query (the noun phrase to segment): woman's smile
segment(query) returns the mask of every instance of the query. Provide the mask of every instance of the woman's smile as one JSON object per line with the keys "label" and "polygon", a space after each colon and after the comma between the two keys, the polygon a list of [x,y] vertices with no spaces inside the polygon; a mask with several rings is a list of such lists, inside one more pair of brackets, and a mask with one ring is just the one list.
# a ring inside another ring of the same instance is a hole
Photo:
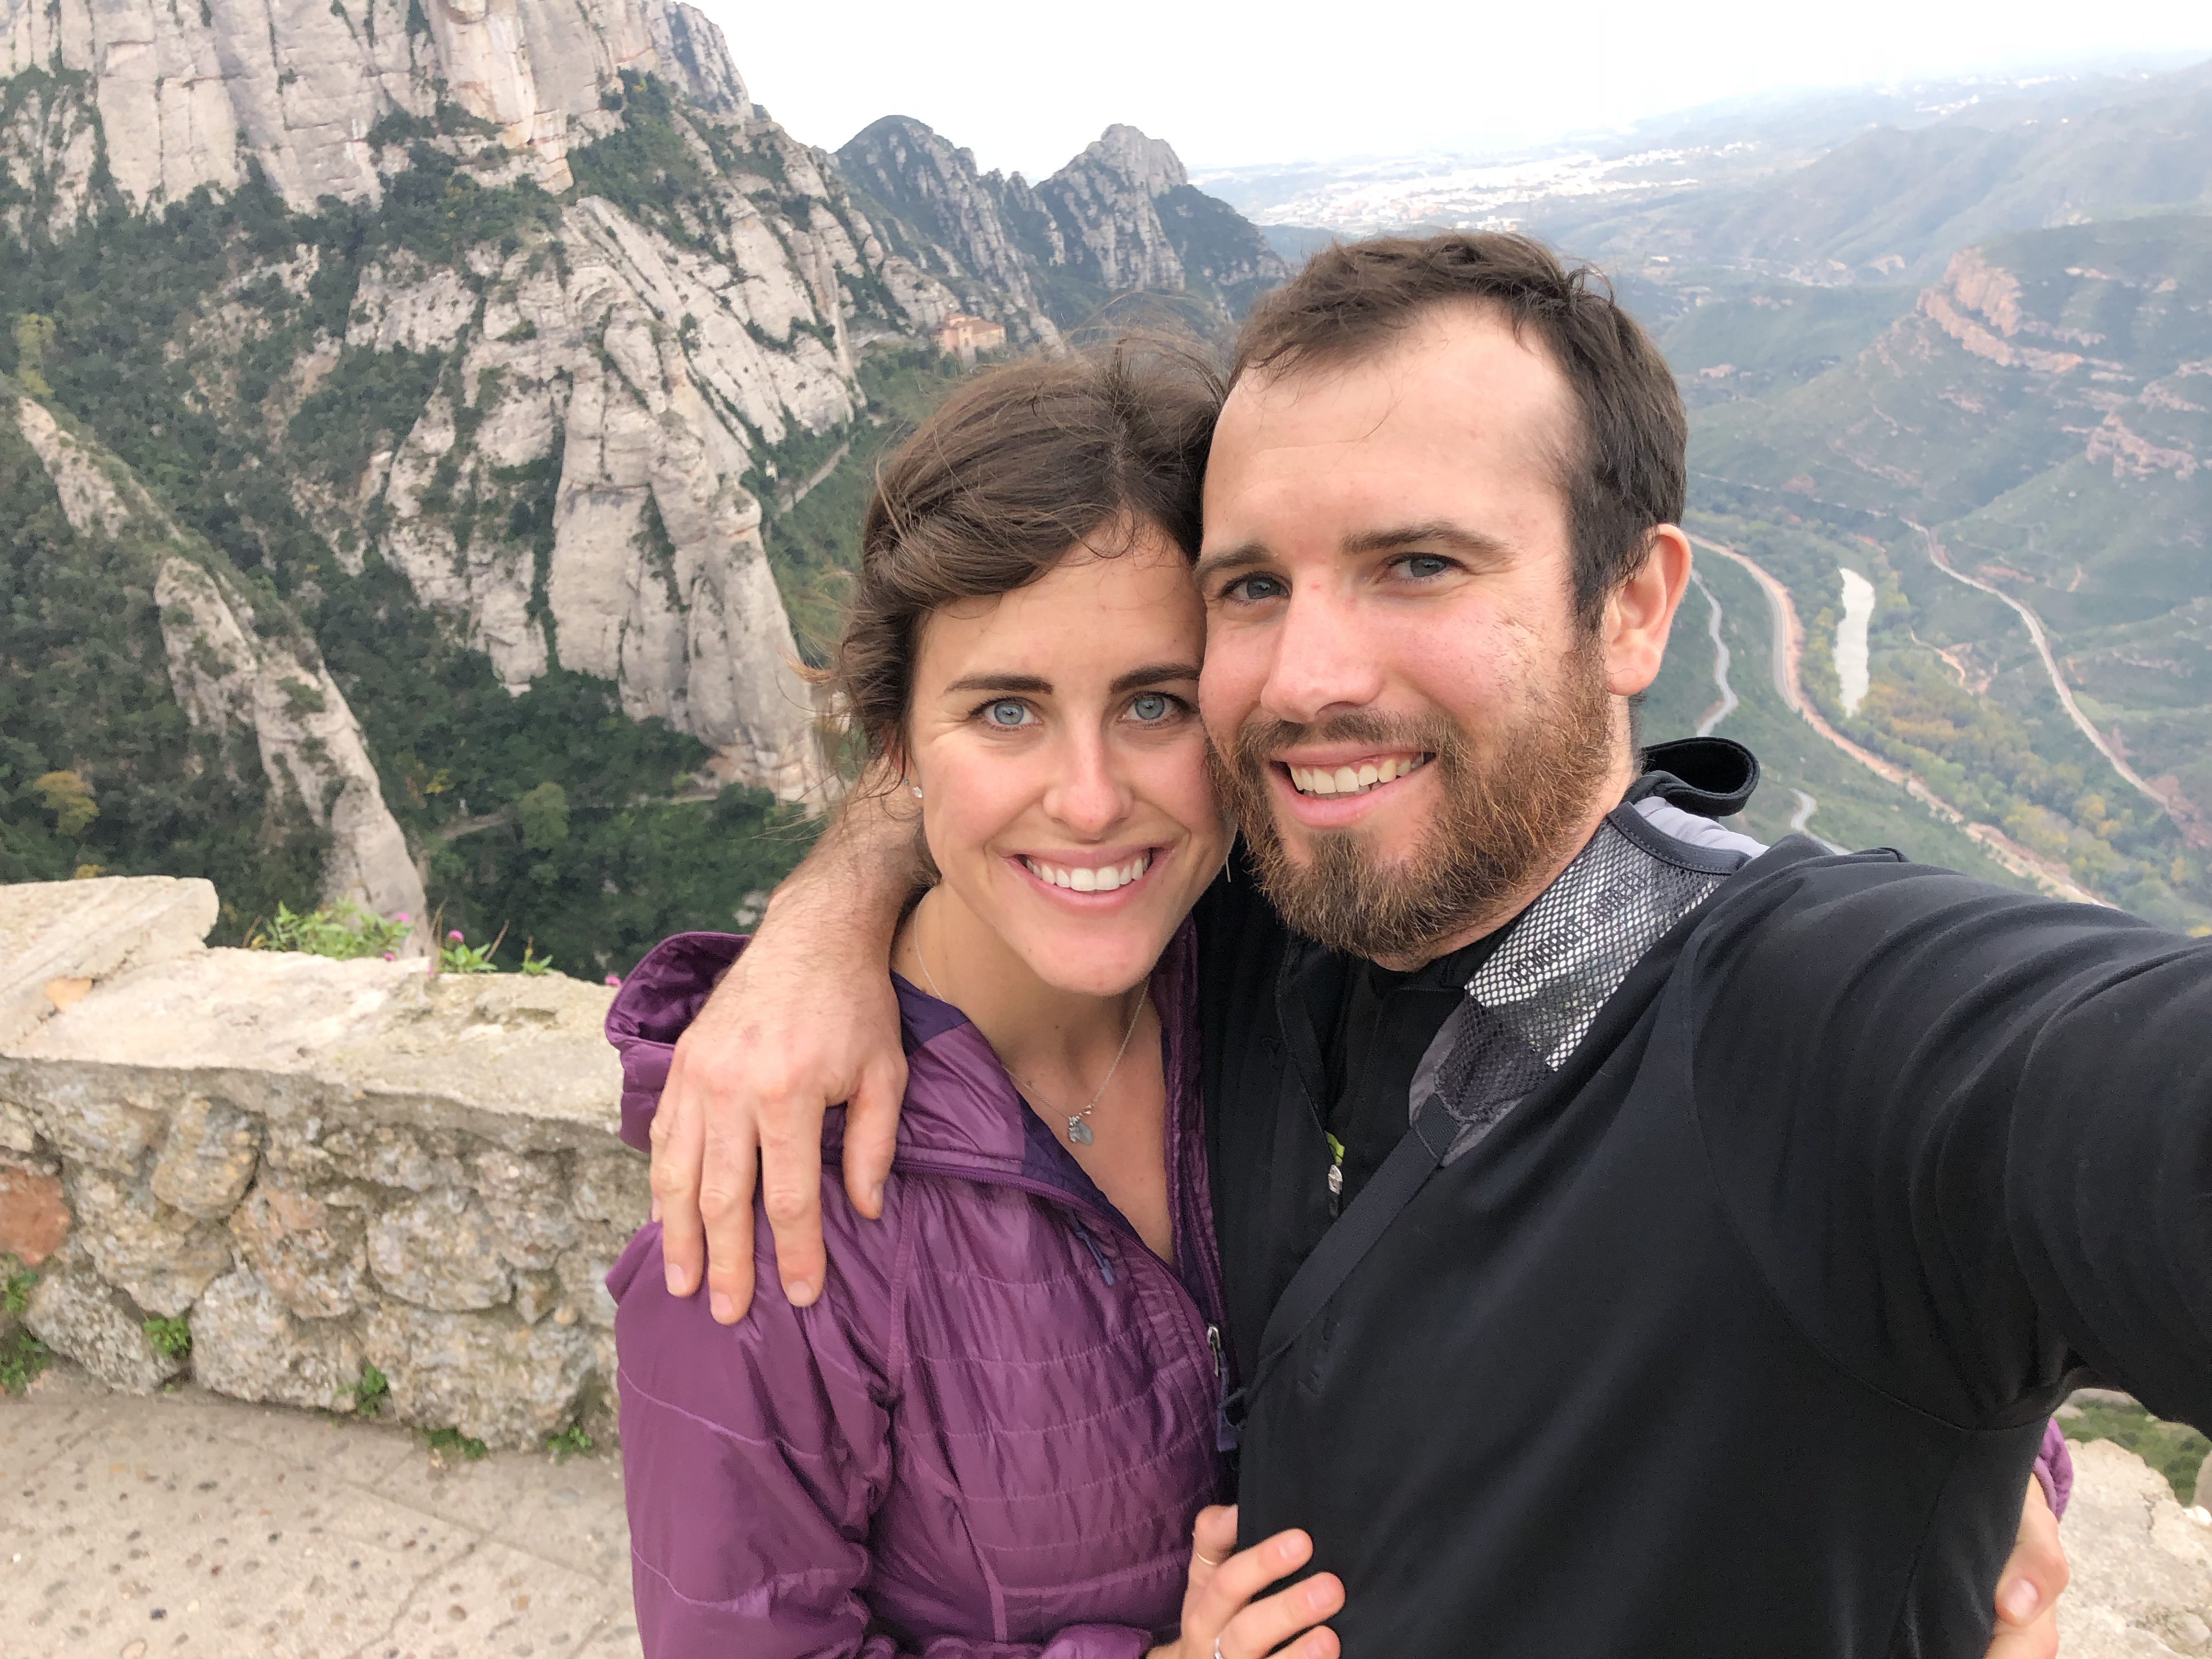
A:
{"label": "woman's smile", "polygon": [[1128,900],[1156,865],[1163,862],[1170,849],[1147,846],[1131,853],[1122,849],[1084,849],[1061,854],[1016,854],[1010,860],[1055,899],[1062,902]]}

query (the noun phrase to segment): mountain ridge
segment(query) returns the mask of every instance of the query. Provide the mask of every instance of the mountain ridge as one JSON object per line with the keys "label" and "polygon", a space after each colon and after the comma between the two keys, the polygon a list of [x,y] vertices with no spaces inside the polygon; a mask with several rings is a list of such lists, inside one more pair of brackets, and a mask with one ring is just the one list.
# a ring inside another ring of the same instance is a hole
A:
{"label": "mountain ridge", "polygon": [[[805,844],[793,809],[835,790],[786,597],[802,576],[811,604],[850,557],[850,530],[782,546],[780,520],[849,498],[921,389],[957,373],[933,332],[971,299],[1037,319],[1026,343],[1059,346],[1046,295],[1077,321],[1146,283],[1218,330],[1230,313],[1202,259],[1186,269],[1156,202],[1193,236],[1265,248],[1243,221],[1189,189],[1170,146],[1112,129],[1035,208],[1061,239],[1026,243],[986,276],[907,226],[873,216],[828,153],[799,142],[753,103],[714,25],[669,0],[349,0],[254,9],[235,0],[165,9],[106,0],[9,0],[0,71],[0,367],[22,394],[0,399],[8,515],[50,528],[9,548],[1,637],[0,878],[50,878],[84,867],[221,876],[232,939],[280,902],[343,897],[514,935],[618,970],[661,933],[725,921]],[[27,618],[66,601],[97,657],[134,682],[132,718],[192,733],[186,779],[143,744],[73,718],[31,660],[61,646]],[[69,511],[75,467],[40,422],[76,435],[173,531],[197,577],[124,552],[137,522]],[[200,800],[204,835],[154,836],[148,813],[184,792]],[[360,764],[303,774],[309,750]],[[1280,266],[1249,259],[1237,279],[1272,281]],[[66,772],[91,815],[52,793]],[[232,666],[200,673],[200,639]],[[356,807],[378,785],[384,821]]]}

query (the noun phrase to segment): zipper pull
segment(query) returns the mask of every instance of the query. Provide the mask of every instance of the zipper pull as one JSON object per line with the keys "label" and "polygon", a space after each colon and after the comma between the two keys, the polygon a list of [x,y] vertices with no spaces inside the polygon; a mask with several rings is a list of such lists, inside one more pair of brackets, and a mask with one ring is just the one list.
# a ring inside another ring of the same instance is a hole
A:
{"label": "zipper pull", "polygon": [[1342,1167],[1346,1148],[1338,1138],[1325,1132],[1325,1138],[1332,1156],[1332,1163],[1325,1179],[1328,1195],[1328,1214],[1332,1219],[1338,1217],[1341,1210],[1344,1180]]}
{"label": "zipper pull", "polygon": [[1218,1405],[1217,1418],[1217,1450],[1224,1455],[1237,1451],[1241,1438],[1237,1425],[1231,1413],[1231,1399],[1221,1333],[1218,1325],[1209,1324],[1206,1328],[1206,1340],[1212,1356],[1216,1373]]}
{"label": "zipper pull", "polygon": [[1103,1282],[1110,1286],[1115,1283],[1115,1274],[1109,1259],[1097,1241],[1079,1218],[1071,1218],[1074,1228],[1092,1256],[1101,1273]]}

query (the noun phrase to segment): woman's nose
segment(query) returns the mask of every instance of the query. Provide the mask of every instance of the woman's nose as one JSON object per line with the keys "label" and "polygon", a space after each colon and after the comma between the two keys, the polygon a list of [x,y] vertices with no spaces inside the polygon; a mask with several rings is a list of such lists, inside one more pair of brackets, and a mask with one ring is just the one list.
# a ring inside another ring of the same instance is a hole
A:
{"label": "woman's nose", "polygon": [[1073,833],[1092,838],[1106,834],[1125,816],[1128,809],[1129,793],[1115,767],[1109,747],[1100,741],[1071,744],[1062,772],[1055,782],[1046,804],[1048,812]]}

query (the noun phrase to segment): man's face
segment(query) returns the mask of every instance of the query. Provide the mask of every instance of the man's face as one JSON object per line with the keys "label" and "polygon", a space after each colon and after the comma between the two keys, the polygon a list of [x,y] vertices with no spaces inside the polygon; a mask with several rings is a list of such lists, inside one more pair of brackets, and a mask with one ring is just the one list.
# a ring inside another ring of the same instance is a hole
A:
{"label": "man's face", "polygon": [[1372,358],[1240,381],[1214,436],[1205,489],[1205,546],[1199,568],[1209,624],[1200,701],[1228,798],[1238,811],[1271,896],[1299,932],[1393,966],[1413,965],[1503,922],[1573,854],[1628,779],[1627,723],[1607,659],[1605,633],[1577,620],[1564,460],[1574,453],[1577,415],[1571,389],[1550,360],[1491,309],[1440,308]]}

